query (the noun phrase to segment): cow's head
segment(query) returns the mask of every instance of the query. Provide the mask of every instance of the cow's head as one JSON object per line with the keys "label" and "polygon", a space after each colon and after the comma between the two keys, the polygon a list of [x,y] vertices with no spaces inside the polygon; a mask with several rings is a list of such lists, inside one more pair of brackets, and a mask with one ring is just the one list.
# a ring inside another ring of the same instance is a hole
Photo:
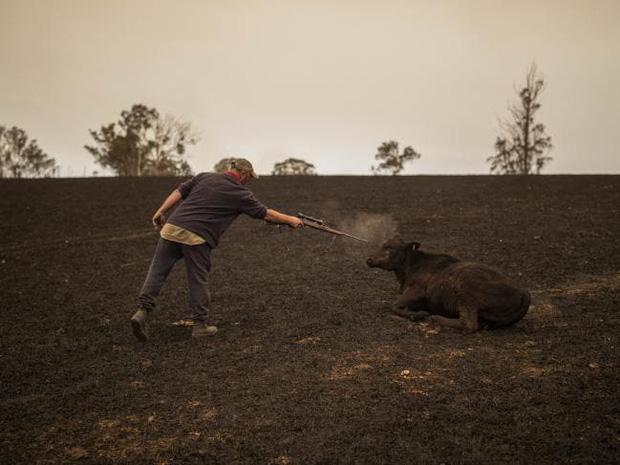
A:
{"label": "cow's head", "polygon": [[420,243],[416,242],[405,242],[398,234],[396,236],[386,241],[374,255],[367,259],[366,263],[370,267],[376,267],[388,270],[396,270],[402,267],[410,250],[416,250],[420,247]]}

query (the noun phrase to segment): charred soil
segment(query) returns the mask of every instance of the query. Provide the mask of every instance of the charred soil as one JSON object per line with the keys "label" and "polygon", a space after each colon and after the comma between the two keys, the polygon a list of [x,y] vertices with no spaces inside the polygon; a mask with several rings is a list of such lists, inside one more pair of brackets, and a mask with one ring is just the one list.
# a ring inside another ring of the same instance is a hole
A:
{"label": "charred soil", "polygon": [[393,316],[389,309],[398,289],[394,275],[365,267],[365,260],[376,247],[310,230],[290,231],[241,217],[225,235],[214,255],[210,287],[214,301],[210,320],[221,329],[212,339],[190,340],[190,329],[170,324],[186,315],[187,295],[183,264],[179,264],[169,278],[151,322],[152,339],[144,344],[133,339],[129,321],[157,239],[149,223],[150,215],[179,180],[169,179],[0,180],[0,320],[0,462],[4,464],[386,464],[617,463],[620,452],[620,417],[618,356],[620,327],[620,176],[445,177],[263,177],[250,187],[269,206],[292,214],[301,211],[376,242],[398,230],[404,238],[421,242],[423,249],[478,261],[499,269],[532,291],[532,305],[526,317],[513,327],[466,335],[423,322],[415,323]]}

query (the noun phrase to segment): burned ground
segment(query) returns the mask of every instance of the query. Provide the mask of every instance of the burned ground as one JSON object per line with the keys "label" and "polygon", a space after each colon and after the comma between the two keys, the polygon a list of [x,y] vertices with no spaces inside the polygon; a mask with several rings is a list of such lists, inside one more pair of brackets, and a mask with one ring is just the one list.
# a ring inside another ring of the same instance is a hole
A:
{"label": "burned ground", "polygon": [[424,249],[482,262],[500,269],[533,291],[530,313],[513,328],[467,335],[390,316],[389,309],[398,288],[394,276],[365,267],[364,260],[374,247],[329,237],[315,230],[280,230],[249,219],[238,219],[214,254],[211,287],[213,295],[212,321],[220,326],[220,334],[208,340],[189,341],[189,329],[169,325],[184,315],[187,297],[183,265],[177,266],[162,293],[159,310],[153,317],[152,340],[145,345],[134,340],[128,323],[157,238],[149,226],[149,217],[176,181],[172,179],[127,179],[0,181],[0,274],[1,310],[0,464],[36,464],[308,464],[617,463],[620,446],[620,418],[618,357],[620,321],[620,176],[602,176],[478,177],[347,177],[261,178],[252,186],[258,197],[274,209],[320,216],[378,240],[396,228],[405,238],[422,242]]}

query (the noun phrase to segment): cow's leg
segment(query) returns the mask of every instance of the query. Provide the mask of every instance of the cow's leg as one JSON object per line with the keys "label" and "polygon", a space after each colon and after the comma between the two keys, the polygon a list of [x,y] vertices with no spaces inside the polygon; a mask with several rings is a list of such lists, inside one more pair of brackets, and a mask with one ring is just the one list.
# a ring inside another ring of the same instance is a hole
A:
{"label": "cow's leg", "polygon": [[412,286],[399,296],[393,306],[393,313],[404,318],[414,321],[418,321],[429,316],[429,312],[422,310],[413,310],[414,307],[424,308],[421,304],[420,294],[416,290],[414,286]]}
{"label": "cow's leg", "polygon": [[406,308],[402,308],[394,307],[393,309],[393,313],[401,317],[406,318],[413,321],[418,321],[423,319],[429,316],[429,313],[426,311],[413,311]]}
{"label": "cow's leg", "polygon": [[464,321],[460,318],[449,318],[437,315],[431,315],[430,318],[431,321],[438,324],[442,326],[454,328],[459,329],[464,329]]}
{"label": "cow's leg", "polygon": [[439,325],[464,330],[465,333],[471,333],[476,331],[479,329],[478,316],[478,310],[474,307],[459,307],[459,318],[448,318],[437,315],[432,315],[431,320]]}
{"label": "cow's leg", "polygon": [[465,307],[464,309],[460,309],[460,317],[464,319],[465,323],[464,332],[467,333],[471,333],[475,332],[479,329],[478,314],[478,309],[475,307]]}

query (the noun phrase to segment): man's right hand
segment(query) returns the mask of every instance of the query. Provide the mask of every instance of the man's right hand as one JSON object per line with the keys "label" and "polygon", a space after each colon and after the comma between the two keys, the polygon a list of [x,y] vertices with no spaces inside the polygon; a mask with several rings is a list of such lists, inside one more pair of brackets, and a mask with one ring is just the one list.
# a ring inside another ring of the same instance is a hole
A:
{"label": "man's right hand", "polygon": [[300,219],[300,218],[293,216],[288,217],[290,218],[288,224],[290,227],[295,229],[300,228],[304,226],[303,220]]}

